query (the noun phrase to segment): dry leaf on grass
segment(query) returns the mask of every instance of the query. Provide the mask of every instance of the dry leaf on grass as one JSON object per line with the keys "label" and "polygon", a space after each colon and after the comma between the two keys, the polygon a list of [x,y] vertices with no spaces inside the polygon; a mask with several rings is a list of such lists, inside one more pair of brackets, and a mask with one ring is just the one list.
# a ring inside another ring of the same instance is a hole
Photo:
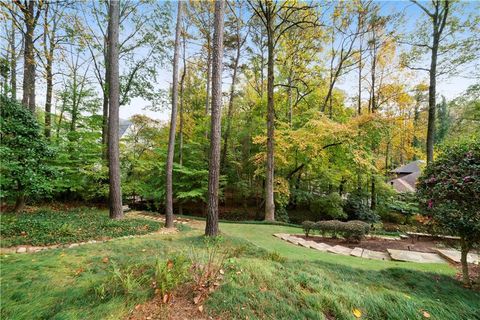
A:
{"label": "dry leaf on grass", "polygon": [[355,308],[355,309],[352,310],[353,315],[357,318],[359,318],[363,315],[362,314],[361,310]]}

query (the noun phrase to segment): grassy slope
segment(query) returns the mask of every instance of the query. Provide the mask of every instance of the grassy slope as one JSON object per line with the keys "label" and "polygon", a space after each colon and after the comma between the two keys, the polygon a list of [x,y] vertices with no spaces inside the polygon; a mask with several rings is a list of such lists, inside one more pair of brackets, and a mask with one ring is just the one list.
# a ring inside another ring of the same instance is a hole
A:
{"label": "grassy slope", "polygon": [[[349,319],[353,317],[351,311],[352,307],[359,308],[370,319],[412,319],[421,318],[421,309],[425,309],[432,315],[432,319],[474,319],[480,306],[480,294],[463,289],[458,283],[445,276],[453,274],[453,269],[445,266],[382,262],[325,254],[291,245],[271,236],[275,232],[299,232],[295,228],[279,226],[259,225],[222,224],[221,229],[225,234],[229,250],[243,252],[240,258],[235,259],[236,270],[228,273],[227,281],[209,300],[206,310],[225,315],[229,318],[306,319],[322,319],[324,314],[334,316],[338,319]],[[148,288],[128,297],[119,296],[102,301],[93,294],[92,288],[107,279],[111,260],[120,265],[151,264],[157,255],[165,259],[172,251],[201,250],[204,245],[200,238],[201,230],[192,230],[173,235],[153,235],[137,239],[127,239],[69,249],[56,249],[29,255],[10,255],[1,257],[1,319],[121,319],[136,304],[146,300],[150,295]],[[287,261],[280,262],[273,261],[263,254],[257,253],[237,236],[249,240],[256,245],[289,257]],[[110,258],[108,263],[102,262],[105,257]]]}
{"label": "grassy slope", "polygon": [[276,232],[299,232],[297,228],[275,226],[223,224],[222,229],[225,233],[248,239],[256,245],[273,250],[289,258],[285,263],[267,262],[257,259],[244,259],[240,261],[243,269],[243,273],[231,275],[230,281],[212,296],[209,302],[209,307],[216,312],[230,311],[228,316],[234,319],[256,318],[279,319],[323,319],[328,316],[338,319],[354,319],[352,309],[359,309],[365,319],[424,319],[424,310],[434,319],[480,319],[480,294],[466,290],[450,277],[455,271],[447,265],[388,262],[333,255],[299,247],[270,236]]}

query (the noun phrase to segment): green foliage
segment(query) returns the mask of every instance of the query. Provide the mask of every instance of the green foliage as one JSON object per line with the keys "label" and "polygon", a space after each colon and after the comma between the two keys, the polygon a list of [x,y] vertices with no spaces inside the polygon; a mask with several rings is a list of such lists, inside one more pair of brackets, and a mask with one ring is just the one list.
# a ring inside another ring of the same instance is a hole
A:
{"label": "green foliage", "polygon": [[316,227],[315,222],[311,221],[306,221],[302,222],[302,227],[304,231],[306,237],[309,237],[310,232]]}
{"label": "green foliage", "polygon": [[52,181],[55,177],[55,173],[49,161],[54,157],[54,152],[41,135],[40,127],[37,121],[30,111],[15,101],[10,100],[3,96],[0,96],[0,136],[1,140],[0,149],[0,199],[5,200],[10,200],[22,196],[33,198],[37,197],[46,198],[53,192],[53,185]]}
{"label": "green foliage", "polygon": [[337,220],[331,220],[329,221],[320,221],[315,224],[315,228],[323,235],[330,233],[334,238],[339,235],[350,241],[361,241],[365,235],[369,233],[370,229],[370,224],[358,220],[354,220],[346,222],[342,222]]}
{"label": "green foliage", "polygon": [[370,222],[374,222],[378,221],[379,217],[376,213],[371,210],[369,205],[366,199],[369,195],[356,191],[349,194],[347,199],[344,204],[343,209],[348,216],[348,220],[360,220]]}
{"label": "green foliage", "polygon": [[192,263],[185,255],[181,254],[175,254],[165,261],[157,257],[155,265],[155,273],[154,277],[155,281],[155,288],[158,289],[162,297],[166,294],[169,294],[180,285],[190,280],[191,279],[190,268]]}
{"label": "green foliage", "polygon": [[313,200],[310,205],[310,210],[316,214],[320,217],[329,218],[338,218],[342,219],[348,217],[343,210],[342,205],[343,201],[340,195],[335,192],[333,192],[327,195],[319,197]]}
{"label": "green foliage", "polygon": [[428,165],[418,183],[417,193],[420,200],[420,206],[427,215],[431,216],[436,227],[442,232],[462,237],[470,246],[480,241],[480,141],[461,141],[454,145],[447,145],[443,148],[442,152],[434,162]]}
{"label": "green foliage", "polygon": [[409,222],[410,218],[419,211],[418,205],[418,201],[415,194],[411,193],[401,193],[394,198],[388,205],[389,210],[390,208],[390,213],[396,213],[402,215],[405,219],[406,222]]}
{"label": "green foliage", "polygon": [[26,213],[19,215],[15,215],[3,213],[1,216],[2,223],[0,224],[1,242],[1,247],[8,247],[16,245],[42,245],[63,244],[86,241],[96,239],[112,238],[130,235],[139,235],[153,232],[159,229],[161,225],[158,222],[144,219],[134,219],[114,220],[110,219],[107,212],[85,208],[66,211],[39,210],[33,213]]}

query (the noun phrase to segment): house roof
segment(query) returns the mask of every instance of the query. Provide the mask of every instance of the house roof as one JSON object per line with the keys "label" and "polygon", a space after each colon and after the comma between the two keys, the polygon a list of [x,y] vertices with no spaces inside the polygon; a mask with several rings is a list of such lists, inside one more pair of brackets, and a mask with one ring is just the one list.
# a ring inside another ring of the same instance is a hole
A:
{"label": "house roof", "polygon": [[425,162],[426,161],[421,160],[417,160],[409,163],[393,170],[392,172],[397,174],[408,173],[420,172],[421,170],[421,168]]}
{"label": "house roof", "polygon": [[119,137],[122,138],[125,133],[130,126],[132,124],[130,120],[120,119],[119,120]]}
{"label": "house roof", "polygon": [[415,192],[416,190],[416,183],[421,173],[420,171],[417,171],[399,178],[394,179],[389,181],[390,185],[398,192],[402,193],[403,192]]}

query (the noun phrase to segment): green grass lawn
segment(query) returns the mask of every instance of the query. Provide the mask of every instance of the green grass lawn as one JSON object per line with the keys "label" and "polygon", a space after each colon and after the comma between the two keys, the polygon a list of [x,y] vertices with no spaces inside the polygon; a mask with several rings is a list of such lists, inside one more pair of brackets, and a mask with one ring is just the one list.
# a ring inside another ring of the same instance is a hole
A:
{"label": "green grass lawn", "polygon": [[[318,252],[292,245],[272,236],[273,233],[282,232],[300,233],[300,229],[291,227],[270,225],[222,223],[223,240],[220,245],[230,253],[225,280],[206,302],[206,311],[214,315],[221,315],[225,319],[340,319],[354,319],[353,309],[361,310],[362,319],[424,319],[423,312],[428,312],[432,319],[480,319],[480,294],[463,288],[460,283],[453,279],[454,269],[446,265],[429,265],[368,260]],[[97,289],[110,282],[113,263],[123,270],[137,270],[139,274],[158,259],[166,260],[174,254],[181,252],[185,254],[205,252],[206,243],[201,236],[202,229],[187,229],[174,235],[154,234],[140,238],[116,240],[104,243],[89,244],[71,249],[55,249],[33,254],[10,254],[1,256],[1,319],[123,319],[136,304],[149,300],[153,294],[153,289],[144,283],[133,282],[130,293],[99,296]]]}
{"label": "green grass lawn", "polygon": [[66,211],[54,211],[47,209],[41,209],[33,213],[24,213],[18,216],[11,213],[0,214],[0,247],[7,247],[21,245],[32,245],[36,246],[58,244],[63,244],[91,240],[106,239],[129,235],[136,235],[149,233],[158,230],[162,225],[158,222],[146,219],[127,219],[124,221],[110,220],[108,216],[108,212],[101,210],[95,210],[84,208],[80,208]]}

